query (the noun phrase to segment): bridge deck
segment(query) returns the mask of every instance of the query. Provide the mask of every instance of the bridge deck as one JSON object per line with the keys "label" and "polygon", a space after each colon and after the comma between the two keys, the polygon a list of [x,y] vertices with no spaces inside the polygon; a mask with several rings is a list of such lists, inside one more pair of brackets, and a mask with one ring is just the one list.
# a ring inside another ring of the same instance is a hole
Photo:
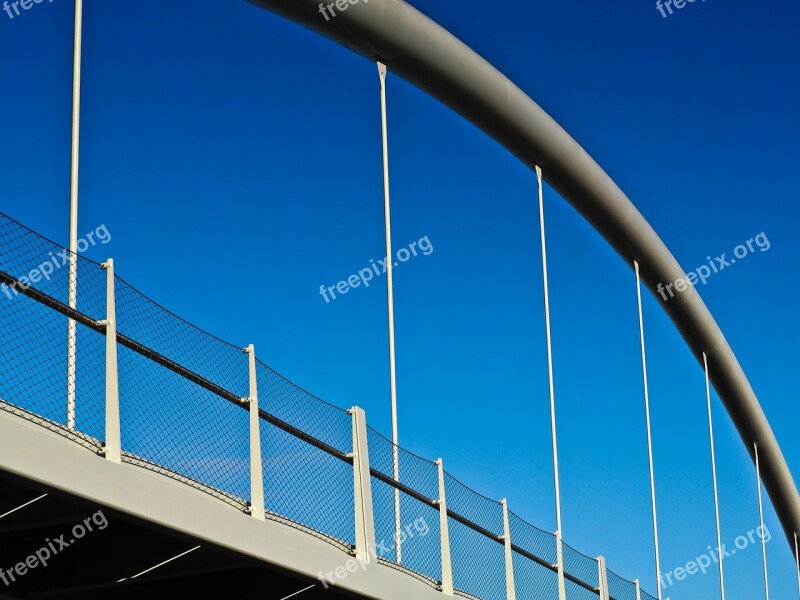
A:
{"label": "bridge deck", "polygon": [[[321,569],[329,571],[346,564],[351,557],[330,543],[276,521],[260,522],[209,495],[164,476],[133,465],[114,464],[58,434],[0,410],[0,516],[46,493],[45,497],[0,519],[0,566],[9,585],[0,578],[0,598],[162,598],[185,597],[208,598],[239,593],[246,597],[254,593],[277,600],[315,584],[314,588],[295,596],[301,600],[350,597],[414,600],[440,599],[442,594],[425,583],[380,563],[347,575],[334,590],[324,590],[316,576]],[[38,565],[19,576],[14,570],[17,564],[45,547],[55,550],[45,569]],[[130,577],[200,545],[199,549],[135,579]],[[80,539],[73,538],[73,527],[79,524],[88,529]],[[55,541],[63,534],[67,548]]]}

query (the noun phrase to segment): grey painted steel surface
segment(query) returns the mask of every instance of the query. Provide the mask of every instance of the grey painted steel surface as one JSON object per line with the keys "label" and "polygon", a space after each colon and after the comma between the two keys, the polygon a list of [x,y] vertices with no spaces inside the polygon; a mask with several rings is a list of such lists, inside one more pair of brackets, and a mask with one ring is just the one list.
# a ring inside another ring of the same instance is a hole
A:
{"label": "grey painted steel surface", "polygon": [[373,61],[380,60],[395,73],[455,110],[505,147],[532,169],[540,165],[547,182],[578,210],[632,268],[635,259],[640,263],[643,281],[673,321],[701,365],[704,351],[708,356],[711,379],[752,458],[755,442],[760,447],[764,483],[794,552],[794,532],[800,532],[800,497],[776,438],[744,372],[711,313],[693,287],[666,302],[654,291],[659,283],[668,284],[686,276],[671,252],[620,188],[565,130],[509,79],[454,36],[403,0],[360,0],[326,20],[320,12],[319,0],[248,0],[253,3],[293,20],[338,42]]}
{"label": "grey painted steel surface", "polygon": [[[118,464],[103,458],[59,434],[4,411],[0,411],[0,469],[47,486],[227,549],[312,578],[345,565],[351,557],[334,546],[299,529],[273,521],[259,521],[200,491],[165,476],[124,463]],[[384,600],[441,600],[442,594],[431,586],[399,570],[373,561],[365,569],[359,568],[337,582],[337,588],[350,591],[363,597]]]}

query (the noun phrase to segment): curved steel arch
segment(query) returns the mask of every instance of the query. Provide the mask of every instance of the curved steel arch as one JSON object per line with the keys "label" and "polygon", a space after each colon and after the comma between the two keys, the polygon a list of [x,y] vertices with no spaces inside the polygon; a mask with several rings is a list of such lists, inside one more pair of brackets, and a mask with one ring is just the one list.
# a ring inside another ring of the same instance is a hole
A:
{"label": "curved steel arch", "polygon": [[319,0],[248,0],[253,3],[313,29],[373,61],[378,59],[395,73],[442,102],[496,140],[531,168],[540,166],[548,183],[578,210],[632,268],[635,259],[640,265],[642,279],[667,313],[702,366],[704,351],[708,356],[711,379],[748,450],[754,459],[754,443],[758,444],[763,480],[794,553],[794,532],[800,532],[800,496],[776,438],[748,380],[713,316],[692,286],[667,302],[654,292],[657,285],[687,278],[674,256],[622,190],[559,124],[497,69],[447,31],[403,0],[342,0],[336,3],[346,7],[327,19],[322,15]]}

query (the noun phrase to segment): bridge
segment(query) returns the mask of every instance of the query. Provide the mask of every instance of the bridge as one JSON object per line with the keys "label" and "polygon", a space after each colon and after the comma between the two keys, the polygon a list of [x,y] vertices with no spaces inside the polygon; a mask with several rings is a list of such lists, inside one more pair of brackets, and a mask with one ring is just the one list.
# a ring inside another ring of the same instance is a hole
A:
{"label": "bridge", "polygon": [[[170,313],[116,274],[113,260],[100,264],[71,253],[4,215],[0,220],[0,283],[5,297],[0,305],[0,472],[6,492],[0,506],[0,556],[7,558],[1,591],[14,597],[169,597],[269,590],[276,597],[356,597],[389,599],[486,598],[653,599],[637,580],[620,576],[600,557],[585,556],[555,533],[543,531],[516,514],[505,500],[487,498],[449,474],[442,461],[417,457],[371,427],[360,407],[335,407],[285,379],[257,357],[257,348],[230,344]],[[560,126],[503,75],[431,20],[400,0],[372,0],[321,20],[318,3],[302,0],[260,0],[256,3],[324,34],[413,83],[475,123],[538,174],[570,202],[603,235],[657,300],[657,285],[687,278],[672,254],[622,191]],[[691,286],[663,305],[722,399],[755,463],[795,556],[800,525],[800,499],[780,449],[748,381],[714,319]],[[58,256],[66,256],[72,269],[59,269]]]}

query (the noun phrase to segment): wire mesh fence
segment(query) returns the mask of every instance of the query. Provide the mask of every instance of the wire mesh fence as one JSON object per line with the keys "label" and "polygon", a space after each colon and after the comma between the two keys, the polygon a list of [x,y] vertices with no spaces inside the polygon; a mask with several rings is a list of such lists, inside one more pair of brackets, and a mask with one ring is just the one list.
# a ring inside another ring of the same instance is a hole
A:
{"label": "wire mesh fence", "polygon": [[247,412],[165,367],[123,346],[118,349],[119,387],[122,445],[127,460],[164,473],[187,479],[191,484],[237,506],[244,506],[244,499],[249,497],[249,424]]}
{"label": "wire mesh fence", "polygon": [[513,557],[514,578],[516,593],[519,598],[532,599],[553,599],[558,598],[558,577],[555,571],[540,564],[520,553],[514,552]]}
{"label": "wire mesh fence", "polygon": [[[83,257],[77,256],[0,213],[0,342],[3,350],[0,356],[0,408],[37,422],[94,450],[99,449],[103,435],[104,393],[104,338],[95,331],[70,321],[65,315],[43,304],[41,299],[45,298],[55,305],[70,308],[69,271],[73,263],[81,285],[76,287],[75,305],[94,321],[105,316],[106,276],[100,265]],[[73,425],[69,421],[67,408],[72,405],[81,409]]]}
{"label": "wire mesh fence", "polygon": [[[397,529],[395,513],[395,487],[372,475],[371,481],[374,523],[378,554],[378,558],[397,565],[398,559],[396,547]],[[402,520],[403,509],[401,505],[399,513]],[[398,491],[397,497],[399,501],[400,496]]]}
{"label": "wire mesh fence", "polygon": [[[242,349],[199,329],[154,302],[119,277],[115,278],[120,417],[123,459],[202,490],[243,511],[251,497],[248,397],[250,388],[248,358]],[[105,329],[107,274],[99,264],[75,255],[0,213],[0,409],[31,420],[98,452],[105,442]],[[292,525],[351,551],[355,544],[353,419],[349,412],[325,402],[284,378],[261,361],[255,362],[260,412],[260,438],[265,508],[269,518]],[[443,581],[438,465],[397,446],[374,429],[367,427],[377,559],[436,585]],[[506,598],[505,532],[502,503],[483,496],[444,472],[453,583],[458,595],[490,600]],[[553,598],[557,593],[556,538],[509,512],[515,587],[519,598]],[[598,598],[599,575],[597,561],[564,544],[564,571],[584,584],[567,581],[570,599]],[[636,585],[608,571],[609,594],[613,600],[635,600]],[[70,298],[70,262],[75,262],[75,297]],[[74,428],[68,419],[68,407],[74,403]],[[642,590],[644,600],[654,598]]]}
{"label": "wire mesh fence", "polygon": [[[329,541],[342,543],[349,548],[355,544],[354,503],[354,476],[352,463],[345,461],[301,440],[271,423],[262,421],[260,428],[265,507],[270,515],[287,518]],[[263,395],[259,389],[260,403]]]}
{"label": "wire mesh fence", "polygon": [[104,436],[105,372],[105,338],[96,332],[79,325],[75,332],[76,361],[74,369],[76,418],[74,430],[67,427],[68,387],[68,373],[70,369],[67,357],[70,344],[68,334],[68,318],[24,296],[9,300],[0,300],[0,345],[2,349],[0,356],[0,408],[37,422],[94,450],[99,450]]}
{"label": "wire mesh fence", "polygon": [[[372,428],[367,426],[367,435],[371,470],[383,476],[383,478],[372,476],[373,508],[378,546],[383,551],[382,560],[408,569],[435,583],[442,581],[439,511],[433,504],[439,498],[438,469],[436,463],[418,456],[396,445]],[[395,487],[384,479],[397,480],[403,487]],[[405,492],[410,489],[415,495]]]}
{"label": "wire mesh fence", "polygon": [[638,600],[636,590],[636,584],[621,577],[609,569],[607,572],[607,576],[609,591],[609,595],[612,600]]}
{"label": "wire mesh fence", "polygon": [[249,388],[248,361],[241,348],[224,341],[190,324],[147,297],[117,276],[115,283],[117,328],[118,334],[126,337],[239,397],[247,397]]}
{"label": "wire mesh fence", "polygon": [[332,405],[311,394],[288,380],[261,361],[257,361],[257,378],[260,408],[287,424],[312,437],[323,442],[339,452],[346,454],[352,452],[352,429],[351,416],[347,411]]}
{"label": "wire mesh fence", "polygon": [[566,572],[582,581],[593,588],[599,587],[599,572],[598,561],[579,552],[567,544],[562,541],[562,547],[564,567]]}
{"label": "wire mesh fence", "polygon": [[445,485],[448,510],[454,512],[496,536],[504,536],[503,511],[501,503],[486,497],[474,491],[453,477],[445,471]]}
{"label": "wire mesh fence", "polygon": [[418,456],[393,443],[374,429],[368,426],[367,430],[370,461],[371,468],[390,478],[394,478],[394,462],[396,456],[398,467],[398,481],[431,501],[437,500],[439,496],[438,481],[438,468],[436,463]]}
{"label": "wire mesh fence", "polygon": [[441,582],[442,574],[439,510],[402,492],[398,493],[399,501],[399,527],[395,527],[394,497],[394,488],[381,481],[373,479],[373,485],[377,484],[377,488],[373,488],[373,497],[377,502],[376,509],[376,546],[378,558],[388,564],[406,569],[418,575],[430,584],[435,585]]}
{"label": "wire mesh fence", "polygon": [[502,600],[506,598],[505,559],[504,545],[497,540],[486,536],[472,528],[451,517],[448,522],[453,570],[453,579],[455,588],[472,596],[486,600]]}
{"label": "wire mesh fence", "polygon": [[565,582],[566,597],[570,600],[597,600],[598,596],[597,591],[591,590],[578,584],[568,579]]}
{"label": "wire mesh fence", "polygon": [[92,319],[97,320],[104,318],[106,307],[106,276],[99,264],[82,256],[76,255],[1,213],[0,214],[0,271],[15,279],[16,283],[4,281],[0,287],[0,300],[17,300],[26,288],[32,288],[65,305],[70,305],[69,290],[70,263],[74,263],[80,285],[76,286],[75,308]]}
{"label": "wire mesh fence", "polygon": [[528,553],[536,556],[550,565],[555,565],[557,562],[557,544],[555,535],[544,531],[527,522],[511,511],[509,511],[509,525],[512,543],[517,547]]}

